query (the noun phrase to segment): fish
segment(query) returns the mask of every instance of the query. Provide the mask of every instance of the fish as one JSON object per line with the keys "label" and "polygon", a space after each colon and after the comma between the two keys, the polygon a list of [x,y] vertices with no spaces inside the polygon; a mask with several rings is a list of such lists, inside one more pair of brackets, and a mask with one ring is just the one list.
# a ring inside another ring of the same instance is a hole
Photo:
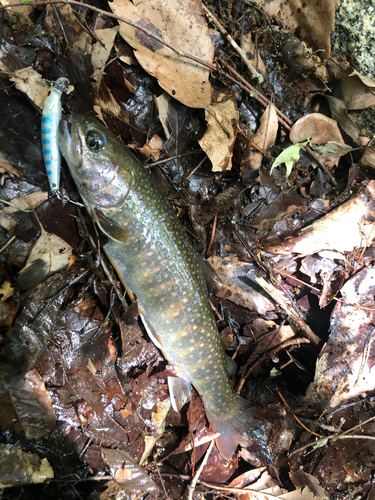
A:
{"label": "fish", "polygon": [[58,195],[59,190],[61,167],[61,154],[58,142],[58,129],[62,114],[61,97],[63,92],[69,85],[69,79],[62,77],[52,84],[49,90],[43,106],[41,125],[42,125],[41,132],[42,148],[48,181],[52,194]]}
{"label": "fish", "polygon": [[238,444],[246,445],[250,442],[247,432],[259,441],[261,449],[266,449],[264,427],[254,419],[254,405],[242,398],[232,389],[227,372],[227,357],[221,343],[216,323],[211,308],[207,288],[196,253],[187,241],[185,232],[169,202],[147,171],[126,145],[95,119],[88,116],[73,114],[69,123],[64,119],[60,122],[59,135],[60,147],[82,199],[90,215],[108,239],[103,248],[125,288],[135,294],[146,329],[153,341],[170,363],[177,366],[182,378],[170,385],[175,398],[180,388],[192,384],[202,399],[207,417],[214,431],[220,434],[215,441],[221,455],[228,460],[232,457]]}

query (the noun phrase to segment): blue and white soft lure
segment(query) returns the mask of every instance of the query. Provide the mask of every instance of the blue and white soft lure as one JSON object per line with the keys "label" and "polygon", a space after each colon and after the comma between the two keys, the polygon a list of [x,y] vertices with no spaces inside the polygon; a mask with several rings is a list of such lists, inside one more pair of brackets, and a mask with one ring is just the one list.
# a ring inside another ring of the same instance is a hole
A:
{"label": "blue and white soft lure", "polygon": [[62,115],[61,98],[62,94],[69,84],[68,78],[59,78],[50,88],[44,103],[42,115],[42,147],[47,176],[50,188],[52,193],[58,196],[59,192],[61,165],[61,155],[58,142],[58,127]]}

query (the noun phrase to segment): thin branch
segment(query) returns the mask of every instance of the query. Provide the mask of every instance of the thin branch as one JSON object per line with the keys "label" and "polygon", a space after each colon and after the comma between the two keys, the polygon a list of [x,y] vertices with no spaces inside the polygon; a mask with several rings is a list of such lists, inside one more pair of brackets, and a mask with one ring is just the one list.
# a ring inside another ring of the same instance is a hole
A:
{"label": "thin branch", "polygon": [[207,462],[210,454],[212,450],[214,444],[214,440],[212,440],[201,463],[199,468],[196,473],[190,485],[189,486],[187,494],[187,500],[192,500],[196,485],[199,478],[201,474],[203,469]]}
{"label": "thin branch", "polygon": [[219,30],[227,39],[235,50],[239,54],[249,70],[252,78],[258,80],[260,85],[264,79],[262,75],[258,72],[256,70],[247,57],[245,52],[242,50],[217,19],[203,3],[202,6],[203,10],[209,19]]}

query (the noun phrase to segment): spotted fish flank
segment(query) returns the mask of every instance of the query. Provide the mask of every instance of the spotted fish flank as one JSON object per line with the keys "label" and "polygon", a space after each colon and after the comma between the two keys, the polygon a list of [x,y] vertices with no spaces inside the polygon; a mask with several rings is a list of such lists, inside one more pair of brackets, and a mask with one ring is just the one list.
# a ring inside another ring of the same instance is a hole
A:
{"label": "spotted fish flank", "polygon": [[[61,121],[59,135],[62,152],[67,161],[72,175],[88,210],[108,239],[104,249],[120,278],[127,288],[136,294],[142,316],[153,340],[170,362],[178,367],[183,378],[194,386],[202,398],[208,419],[216,432],[221,433],[217,440],[219,451],[226,459],[231,457],[238,443],[247,443],[243,436],[243,432],[256,430],[261,447],[265,447],[264,432],[262,427],[256,425],[253,415],[254,409],[249,402],[241,398],[233,391],[226,371],[227,359],[221,344],[215,320],[212,315],[207,291],[195,253],[185,241],[186,235],[173,210],[151,177],[124,144],[94,119],[74,114],[71,119],[70,132],[67,122]],[[126,232],[126,238],[121,237],[121,226]]]}
{"label": "spotted fish flank", "polygon": [[43,156],[49,185],[52,193],[57,193],[59,188],[61,165],[61,155],[58,143],[58,127],[62,116],[61,105],[61,98],[62,94],[69,84],[68,78],[60,78],[51,86],[45,100],[42,115],[42,126],[41,131]]}

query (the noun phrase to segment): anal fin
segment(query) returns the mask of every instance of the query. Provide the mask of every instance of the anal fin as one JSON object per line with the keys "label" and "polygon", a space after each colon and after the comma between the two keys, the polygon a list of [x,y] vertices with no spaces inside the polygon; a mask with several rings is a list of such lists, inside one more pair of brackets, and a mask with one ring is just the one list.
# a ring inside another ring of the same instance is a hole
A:
{"label": "anal fin", "polygon": [[170,395],[170,399],[172,407],[175,411],[180,411],[183,406],[191,399],[191,384],[185,379],[181,377],[174,377],[168,376],[168,386]]}

